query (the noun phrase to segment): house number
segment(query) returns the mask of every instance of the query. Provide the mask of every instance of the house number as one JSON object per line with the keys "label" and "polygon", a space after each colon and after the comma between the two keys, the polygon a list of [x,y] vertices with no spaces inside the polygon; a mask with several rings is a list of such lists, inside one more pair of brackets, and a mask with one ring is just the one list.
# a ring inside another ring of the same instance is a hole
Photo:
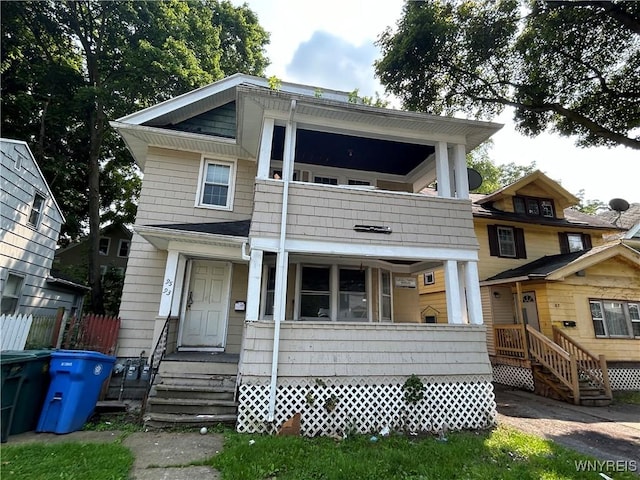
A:
{"label": "house number", "polygon": [[165,287],[163,289],[162,293],[165,295],[171,295],[173,283],[170,279],[166,279],[164,283]]}

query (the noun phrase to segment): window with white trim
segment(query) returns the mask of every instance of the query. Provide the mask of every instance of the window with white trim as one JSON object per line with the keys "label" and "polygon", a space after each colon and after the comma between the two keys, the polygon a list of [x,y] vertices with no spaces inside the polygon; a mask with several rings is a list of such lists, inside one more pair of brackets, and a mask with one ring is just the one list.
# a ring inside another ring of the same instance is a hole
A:
{"label": "window with white trim", "polygon": [[306,320],[321,319],[330,320],[332,316],[331,311],[331,270],[329,266],[302,266],[302,272],[300,298],[300,320]]}
{"label": "window with white trim", "polygon": [[17,308],[23,285],[24,277],[10,273],[9,273],[5,281],[2,291],[2,297],[0,303],[0,314],[5,314],[9,315],[14,314]]}
{"label": "window with white trim", "polygon": [[392,321],[392,304],[391,281],[391,272],[386,270],[380,269],[380,320],[389,322]]}
{"label": "window with white trim", "polygon": [[334,185],[338,185],[338,179],[333,177],[318,176],[314,176],[314,183],[323,184]]}
{"label": "window with white trim", "polygon": [[507,257],[516,257],[516,252],[514,232],[512,228],[506,227],[497,227],[498,241],[500,256]]}
{"label": "window with white trim", "polygon": [[109,254],[110,244],[110,238],[108,237],[101,237],[99,240],[99,254],[105,256]]}
{"label": "window with white trim", "polygon": [[435,279],[434,272],[432,271],[430,272],[425,272],[423,275],[423,284],[424,286],[431,285],[435,284]]}
{"label": "window with white trim", "polygon": [[118,253],[118,257],[126,258],[129,254],[130,244],[130,240],[126,239],[120,239],[119,244]]}
{"label": "window with white trim", "polygon": [[339,268],[339,292],[338,321],[368,321],[368,307],[366,289],[366,270],[362,269],[355,269]]}
{"label": "window with white trim", "polygon": [[596,337],[611,338],[627,338],[640,337],[640,303],[614,300],[590,300],[590,308],[595,335]]}
{"label": "window with white trim", "polygon": [[44,196],[37,192],[34,195],[34,197],[31,208],[28,221],[29,225],[37,228],[41,221],[46,200]]}
{"label": "window with white trim", "polygon": [[216,160],[204,159],[201,171],[197,205],[201,207],[223,209],[232,209],[233,188],[235,176],[235,172],[234,163]]}
{"label": "window with white trim", "polygon": [[273,266],[269,266],[267,270],[266,294],[265,297],[265,309],[264,314],[267,316],[273,316],[274,310],[275,291],[276,275],[276,268]]}

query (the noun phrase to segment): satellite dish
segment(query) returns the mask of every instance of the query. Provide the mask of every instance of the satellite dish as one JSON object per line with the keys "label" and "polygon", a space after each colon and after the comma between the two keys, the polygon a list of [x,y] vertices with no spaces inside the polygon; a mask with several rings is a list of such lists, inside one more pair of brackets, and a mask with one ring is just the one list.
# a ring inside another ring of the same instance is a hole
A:
{"label": "satellite dish", "polygon": [[611,200],[610,199],[609,206],[610,208],[615,211],[620,213],[626,211],[630,208],[630,204],[626,200],[619,198],[615,198]]}
{"label": "satellite dish", "polygon": [[482,177],[479,172],[474,169],[470,168],[467,168],[468,176],[469,190],[471,191],[476,189],[480,187],[483,181]]}

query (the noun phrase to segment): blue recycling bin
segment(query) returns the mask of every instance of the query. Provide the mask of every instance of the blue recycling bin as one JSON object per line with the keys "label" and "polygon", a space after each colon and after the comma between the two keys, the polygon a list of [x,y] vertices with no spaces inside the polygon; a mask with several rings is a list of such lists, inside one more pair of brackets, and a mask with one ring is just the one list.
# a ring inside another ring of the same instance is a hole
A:
{"label": "blue recycling bin", "polygon": [[40,416],[36,430],[38,432],[50,432],[60,434],[69,433],[81,429],[93,412],[97,403],[103,383],[109,376],[116,358],[92,351],[59,350],[51,353],[50,369],[51,381]]}

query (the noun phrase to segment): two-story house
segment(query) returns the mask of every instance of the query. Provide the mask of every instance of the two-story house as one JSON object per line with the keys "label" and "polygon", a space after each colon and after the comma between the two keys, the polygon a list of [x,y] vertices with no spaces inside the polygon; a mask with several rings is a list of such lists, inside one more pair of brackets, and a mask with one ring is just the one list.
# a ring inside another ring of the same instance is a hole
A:
{"label": "two-story house", "polygon": [[[597,216],[583,214],[571,207],[580,203],[578,199],[541,172],[537,171],[490,195],[472,195],[474,223],[480,245],[479,266],[484,321],[487,326],[487,342],[496,381],[575,401],[580,392],[571,391],[572,378],[579,382],[589,377],[591,387],[603,380],[601,395],[608,396],[606,382],[615,390],[640,388],[640,255],[622,240],[606,240],[620,236],[621,229]],[[441,270],[424,272],[420,278],[422,316],[431,321],[440,321],[447,311]],[[539,367],[546,357],[553,358],[554,365]],[[575,357],[577,376],[572,372],[571,355]],[[602,369],[599,357],[603,355],[609,368]],[[582,403],[589,403],[589,395],[583,392]]]}
{"label": "two-story house", "polygon": [[[121,306],[119,357],[136,357],[167,348],[147,404],[148,421],[197,422],[220,419],[211,408],[220,389],[237,386],[237,429],[242,432],[272,432],[299,413],[303,435],[405,427],[414,430],[484,428],[495,421],[495,406],[477,273],[478,246],[473,227],[465,155],[501,128],[497,124],[385,109],[356,103],[347,93],[282,82],[278,89],[271,89],[266,79],[238,74],[113,122],[144,174]],[[416,273],[437,265],[445,269],[449,318],[444,325],[421,324]],[[404,382],[413,374],[423,382],[425,398],[415,406],[404,403]],[[436,180],[440,186],[437,197],[425,197],[419,191]],[[184,400],[188,389],[197,390],[199,399]]]}
{"label": "two-story house", "polygon": [[0,138],[0,282],[1,314],[26,314],[55,316],[59,308],[64,308],[67,315],[81,312],[86,287],[52,275],[51,268],[61,227],[64,220],[61,210],[57,204],[43,175],[26,143],[21,141]]}

